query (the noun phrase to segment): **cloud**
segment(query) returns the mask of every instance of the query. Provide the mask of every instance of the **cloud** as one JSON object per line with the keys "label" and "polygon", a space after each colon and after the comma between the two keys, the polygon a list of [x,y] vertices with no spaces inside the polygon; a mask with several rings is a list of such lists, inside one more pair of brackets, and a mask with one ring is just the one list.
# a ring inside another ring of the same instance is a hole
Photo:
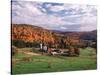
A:
{"label": "cloud", "polygon": [[64,7],[57,5],[59,6],[51,6],[49,9],[52,11],[57,12],[65,9],[64,8]]}
{"label": "cloud", "polygon": [[25,2],[27,1],[12,1],[12,23],[25,24],[29,24],[38,26],[53,30],[68,31],[89,31],[94,30],[96,29],[97,13],[96,6],[88,5],[81,5],[67,4],[51,3],[35,2],[29,1]]}
{"label": "cloud", "polygon": [[59,27],[64,30],[68,28],[65,27]]}

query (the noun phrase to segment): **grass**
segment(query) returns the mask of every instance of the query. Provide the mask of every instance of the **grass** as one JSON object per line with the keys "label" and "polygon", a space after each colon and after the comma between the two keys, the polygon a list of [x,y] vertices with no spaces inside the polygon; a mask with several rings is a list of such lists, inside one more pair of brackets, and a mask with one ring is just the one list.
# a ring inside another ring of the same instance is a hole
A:
{"label": "grass", "polygon": [[[33,61],[26,62],[24,61],[20,61],[15,64],[12,68],[12,74],[23,74],[32,73],[36,73],[51,72],[55,72],[64,71],[68,71],[83,70],[89,70],[96,69],[96,54],[93,53],[93,55],[91,55],[91,51],[89,49],[91,48],[86,48],[88,49],[81,49],[81,55],[78,57],[65,57],[61,56],[57,57],[51,56],[32,56],[23,54],[19,54],[14,56],[13,59],[22,59],[23,57],[27,57],[27,56],[31,58],[32,60]],[[51,67],[48,67],[49,66]]]}
{"label": "grass", "polygon": [[27,50],[32,51],[32,48],[18,48],[18,50],[23,50],[21,51],[25,50],[23,51]]}

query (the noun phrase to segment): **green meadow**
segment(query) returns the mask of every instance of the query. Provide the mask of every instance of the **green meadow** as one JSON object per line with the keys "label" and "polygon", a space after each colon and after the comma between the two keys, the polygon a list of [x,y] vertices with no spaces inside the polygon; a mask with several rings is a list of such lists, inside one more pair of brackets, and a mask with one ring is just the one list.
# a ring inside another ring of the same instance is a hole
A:
{"label": "green meadow", "polygon": [[[82,70],[93,70],[97,68],[96,58],[96,54],[94,49],[92,48],[84,48],[86,49],[81,49],[80,51],[80,55],[79,57],[75,57],[59,56],[53,56],[43,55],[37,56],[24,54],[22,53],[17,54],[11,58],[14,59],[18,59],[20,60],[13,65],[12,66],[12,74],[21,74],[38,73],[51,72],[55,72],[70,71],[74,71],[79,70],[77,71]],[[19,61],[25,57],[28,57],[32,60],[30,61]],[[29,50],[33,50],[30,48],[21,48],[23,49],[19,49],[22,50],[26,49]],[[35,51],[34,49],[33,51]]]}

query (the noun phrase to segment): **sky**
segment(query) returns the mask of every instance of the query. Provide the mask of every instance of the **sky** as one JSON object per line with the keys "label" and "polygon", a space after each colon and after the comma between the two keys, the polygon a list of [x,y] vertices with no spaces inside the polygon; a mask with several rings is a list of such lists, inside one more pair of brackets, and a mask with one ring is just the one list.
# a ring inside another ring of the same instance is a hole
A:
{"label": "sky", "polygon": [[68,31],[89,31],[96,30],[97,28],[97,11],[96,6],[92,5],[74,4],[69,4],[59,3],[43,2],[27,1],[12,1],[12,23],[15,24],[29,24],[45,28],[51,30]]}

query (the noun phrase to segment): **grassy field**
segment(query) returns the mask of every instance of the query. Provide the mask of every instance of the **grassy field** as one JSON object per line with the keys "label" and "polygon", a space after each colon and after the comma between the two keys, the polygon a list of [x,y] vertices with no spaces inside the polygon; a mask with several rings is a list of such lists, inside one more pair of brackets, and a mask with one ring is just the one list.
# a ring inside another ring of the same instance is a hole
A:
{"label": "grassy field", "polygon": [[[94,49],[90,48],[85,48],[87,49],[81,49],[80,53],[81,53],[79,57],[72,57],[56,56],[36,56],[28,55],[20,53],[14,56],[13,59],[20,59],[20,60],[24,58],[25,57],[30,57],[31,59],[31,61],[27,62],[23,61],[19,61],[15,64],[13,65],[12,70],[12,74],[23,74],[32,73],[36,73],[51,72],[68,71],[83,70],[89,70],[96,69],[96,55]],[[27,49],[25,48],[21,50]],[[29,50],[31,49],[30,47]]]}

